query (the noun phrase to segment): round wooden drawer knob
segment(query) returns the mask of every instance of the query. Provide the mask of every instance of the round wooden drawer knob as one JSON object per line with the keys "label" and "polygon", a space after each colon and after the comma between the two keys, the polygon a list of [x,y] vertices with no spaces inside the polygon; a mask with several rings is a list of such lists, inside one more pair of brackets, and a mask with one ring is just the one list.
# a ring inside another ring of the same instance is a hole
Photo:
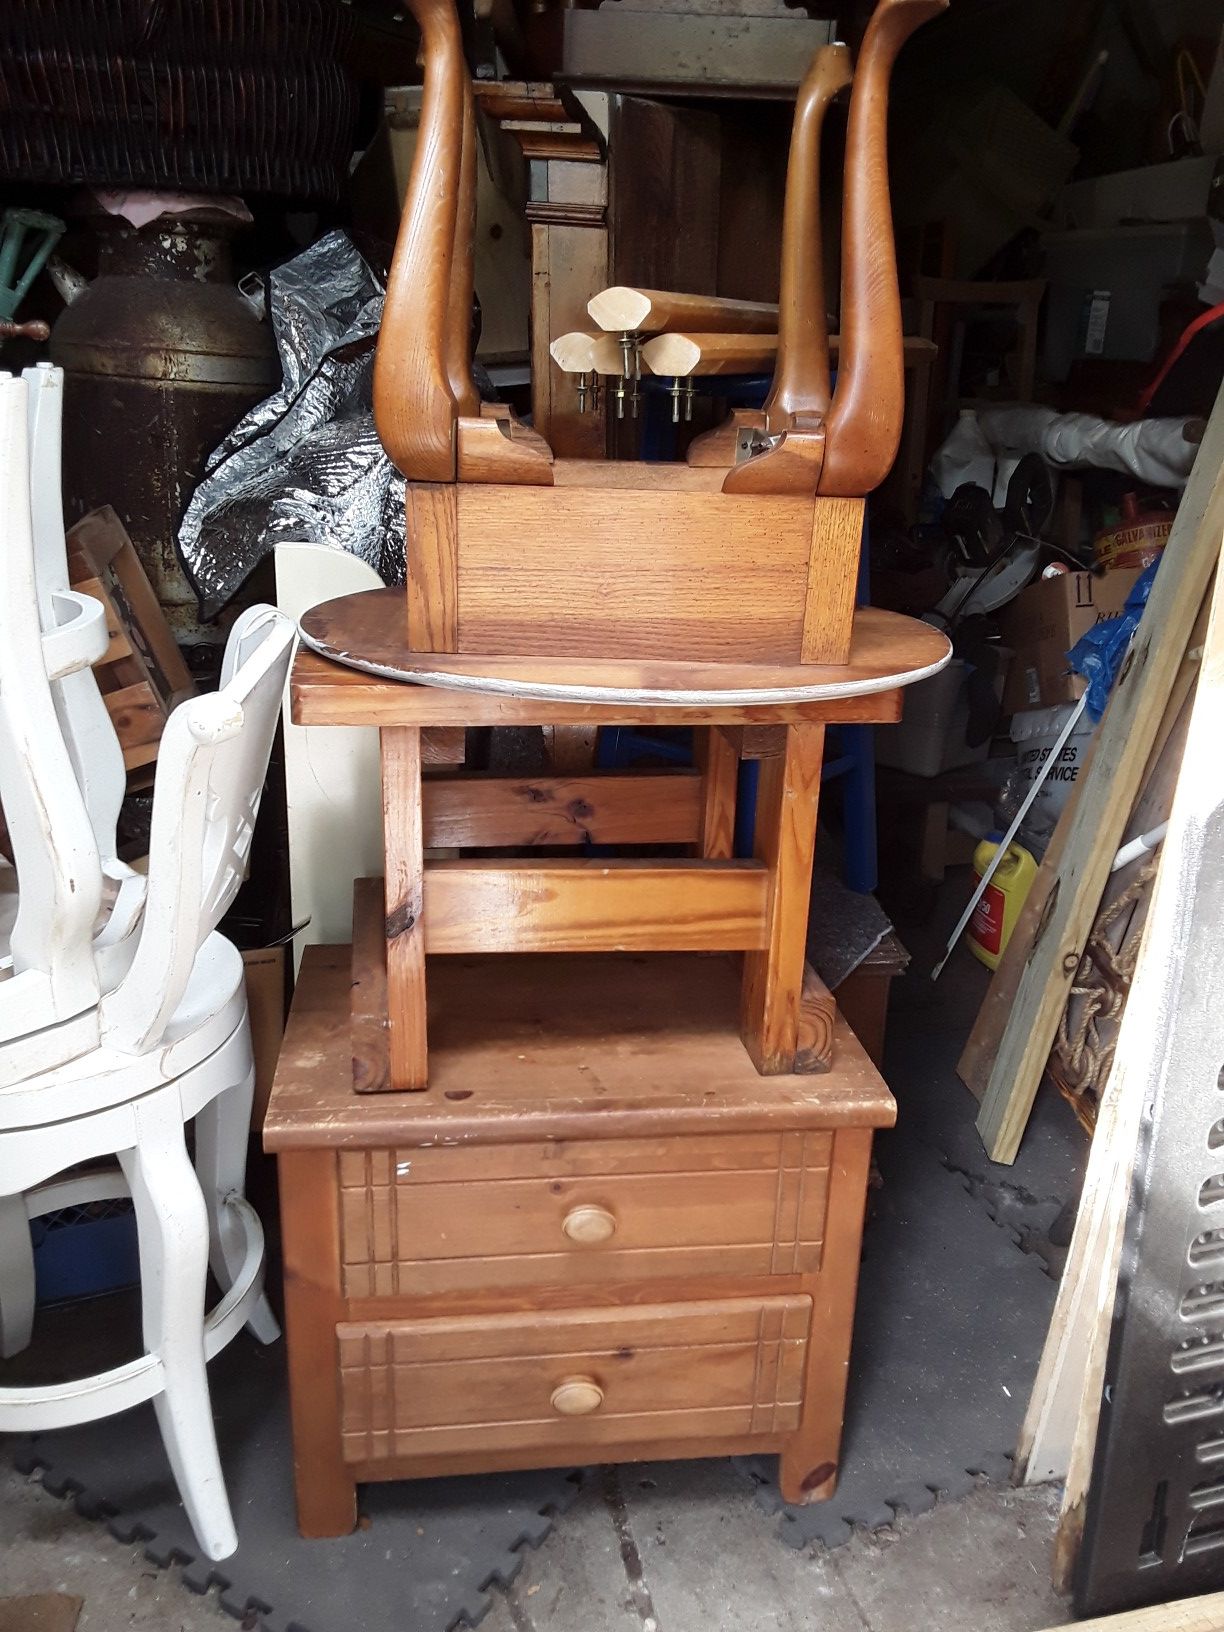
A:
{"label": "round wooden drawer knob", "polygon": [[558,1414],[565,1416],[575,1416],[589,1414],[597,1410],[603,1402],[604,1396],[603,1391],[595,1381],[588,1377],[567,1378],[555,1388],[551,1395],[551,1405]]}
{"label": "round wooden drawer knob", "polygon": [[567,1238],[579,1244],[599,1244],[611,1238],[617,1227],[615,1217],[606,1209],[597,1205],[580,1205],[568,1212],[563,1220],[562,1229]]}

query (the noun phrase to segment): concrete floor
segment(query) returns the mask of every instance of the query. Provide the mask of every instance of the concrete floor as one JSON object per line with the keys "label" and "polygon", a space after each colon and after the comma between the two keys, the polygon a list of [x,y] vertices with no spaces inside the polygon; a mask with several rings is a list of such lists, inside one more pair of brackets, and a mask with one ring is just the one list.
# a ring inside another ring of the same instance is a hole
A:
{"label": "concrete floor", "polygon": [[[1032,1632],[1066,1623],[1069,1611],[1049,1586],[1049,1556],[1058,1496],[1050,1489],[985,1489],[820,1556],[795,1552],[771,1534],[772,1520],[755,1506],[750,1490],[729,1493],[727,1478],[694,1463],[596,1471],[578,1502],[541,1549],[527,1554],[521,1574],[508,1590],[496,1589],[481,1632],[912,1632],[919,1626],[950,1632]],[[218,1605],[187,1590],[171,1572],[161,1572],[43,1489],[38,1482],[7,1472],[0,1476],[0,1595],[64,1591],[86,1600],[77,1632],[234,1632],[237,1624]]]}

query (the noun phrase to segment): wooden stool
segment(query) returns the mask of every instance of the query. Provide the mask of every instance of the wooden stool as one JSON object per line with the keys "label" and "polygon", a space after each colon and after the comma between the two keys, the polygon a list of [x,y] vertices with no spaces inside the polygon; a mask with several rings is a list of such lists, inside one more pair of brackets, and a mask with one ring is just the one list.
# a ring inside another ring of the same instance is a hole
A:
{"label": "wooden stool", "polygon": [[[388,1013],[387,1080],[357,1065],[361,1088],[424,1089],[429,1081],[426,954],[743,951],[739,1030],[758,1072],[774,1076],[814,1067],[800,1043],[807,921],[825,723],[833,721],[884,722],[899,718],[901,686],[942,666],[951,651],[944,636],[923,624],[870,608],[858,612],[849,664],[775,669],[762,666],[594,663],[453,658],[404,650],[401,597],[392,589],[344,598],[315,609],[302,620],[303,638],[315,651],[296,660],[293,685],[294,718],[301,724],[378,724],[381,729],[385,854],[386,992],[374,991],[373,1014]],[[697,726],[700,771],[521,780],[422,776],[421,729],[489,724],[552,726],[588,722]],[[763,761],[757,800],[755,860],[731,860],[737,775],[745,724],[779,724],[776,752]],[[424,859],[428,847],[559,847],[585,843],[687,846],[689,857]]]}

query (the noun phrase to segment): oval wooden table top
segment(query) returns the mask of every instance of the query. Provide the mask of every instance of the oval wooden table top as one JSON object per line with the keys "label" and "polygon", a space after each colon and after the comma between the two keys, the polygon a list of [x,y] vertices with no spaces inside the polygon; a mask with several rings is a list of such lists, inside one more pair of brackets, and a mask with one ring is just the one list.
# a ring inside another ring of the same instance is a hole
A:
{"label": "oval wooden table top", "polygon": [[404,645],[405,591],[393,588],[367,591],[326,602],[305,613],[299,625],[303,642],[320,656],[384,680],[542,700],[616,704],[726,706],[829,700],[895,690],[940,671],[952,657],[947,636],[921,621],[881,609],[861,608],[856,612],[849,661],[843,665],[817,664],[796,665],[476,656],[413,652]]}

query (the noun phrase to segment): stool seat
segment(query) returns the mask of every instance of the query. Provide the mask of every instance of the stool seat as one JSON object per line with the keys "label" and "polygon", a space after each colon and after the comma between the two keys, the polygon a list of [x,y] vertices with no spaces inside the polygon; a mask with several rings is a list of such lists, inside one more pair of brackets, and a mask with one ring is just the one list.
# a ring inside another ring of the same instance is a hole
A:
{"label": "stool seat", "polygon": [[951,658],[951,645],[940,631],[920,621],[878,608],[864,607],[855,611],[849,657],[845,664],[696,663],[679,661],[469,656],[410,650],[402,594],[396,589],[380,589],[341,597],[311,609],[300,621],[302,640],[318,655],[375,677],[449,689],[546,701],[729,708],[821,701],[872,695],[908,685],[941,670]]}

